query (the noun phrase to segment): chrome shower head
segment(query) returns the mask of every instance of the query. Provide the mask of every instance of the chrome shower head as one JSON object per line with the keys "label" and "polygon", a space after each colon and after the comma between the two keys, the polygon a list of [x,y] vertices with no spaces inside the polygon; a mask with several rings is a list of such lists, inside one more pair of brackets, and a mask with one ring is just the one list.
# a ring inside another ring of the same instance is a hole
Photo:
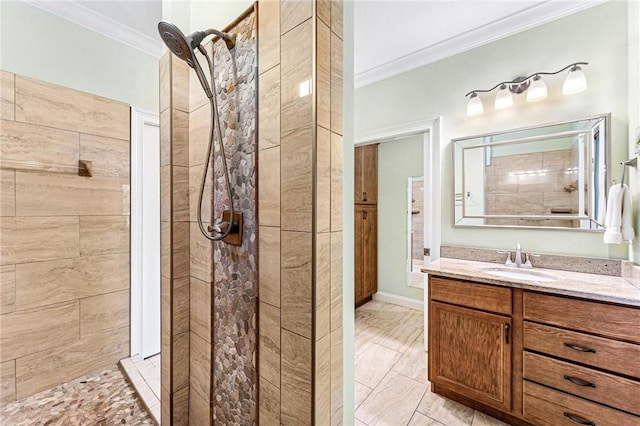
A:
{"label": "chrome shower head", "polygon": [[158,30],[161,37],[166,46],[179,58],[187,62],[189,66],[193,67],[196,61],[195,57],[194,50],[200,43],[204,37],[204,36],[199,39],[200,40],[194,39],[190,36],[185,36],[179,28],[173,24],[166,21],[161,21],[158,25]]}
{"label": "chrome shower head", "polygon": [[179,28],[173,24],[166,21],[160,21],[158,25],[158,30],[163,41],[172,53],[182,60],[186,61],[187,64],[194,69],[204,90],[207,97],[210,98],[213,96],[209,84],[199,63],[195,55],[195,49],[197,48],[204,52],[204,50],[200,45],[202,41],[207,35],[205,32],[198,31],[185,36]]}

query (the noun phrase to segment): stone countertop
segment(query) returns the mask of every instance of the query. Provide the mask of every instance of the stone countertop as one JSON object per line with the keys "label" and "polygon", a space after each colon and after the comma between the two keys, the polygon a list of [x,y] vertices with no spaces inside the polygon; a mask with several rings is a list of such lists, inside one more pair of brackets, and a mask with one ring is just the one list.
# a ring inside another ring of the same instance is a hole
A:
{"label": "stone countertop", "polygon": [[557,281],[547,282],[540,282],[517,278],[509,278],[497,276],[486,272],[486,268],[499,269],[508,269],[502,264],[445,258],[441,258],[428,264],[422,268],[422,272],[433,275],[473,281],[507,287],[518,288],[555,294],[616,303],[640,307],[640,287],[636,281],[620,277],[539,268],[527,269],[507,268],[512,271],[531,271],[553,276],[558,278]]}

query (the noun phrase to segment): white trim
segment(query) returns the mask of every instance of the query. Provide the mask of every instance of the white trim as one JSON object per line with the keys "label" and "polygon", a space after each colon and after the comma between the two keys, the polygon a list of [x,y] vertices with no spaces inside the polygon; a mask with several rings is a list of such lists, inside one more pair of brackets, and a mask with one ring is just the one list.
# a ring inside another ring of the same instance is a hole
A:
{"label": "white trim", "polygon": [[355,88],[359,88],[403,73],[501,39],[603,3],[608,0],[585,0],[572,2],[554,1],[546,1],[474,29],[442,41],[380,65],[355,74],[354,81]]}
{"label": "white trim", "polygon": [[377,300],[382,302],[389,303],[401,306],[420,311],[424,311],[424,307],[422,301],[410,298],[389,293],[383,292],[378,291],[372,295],[373,300]]}
{"label": "white trim", "polygon": [[131,190],[130,253],[130,287],[131,291],[130,308],[131,321],[130,326],[130,346],[131,356],[141,353],[142,347],[142,253],[142,213],[143,209],[141,188],[143,180],[142,159],[143,150],[142,130],[146,124],[160,127],[158,113],[131,107],[131,169],[130,173],[131,179]]}
{"label": "white trim", "polygon": [[381,142],[385,140],[396,139],[415,134],[428,132],[437,125],[439,118],[432,119],[418,120],[398,125],[373,130],[356,136],[354,144],[357,146]]}
{"label": "white trim", "polygon": [[55,1],[33,0],[22,0],[31,5],[51,13],[76,24],[82,26],[107,37],[145,53],[155,58],[159,58],[163,52],[162,43],[159,38],[155,39],[124,24],[111,18],[101,14],[75,1]]}

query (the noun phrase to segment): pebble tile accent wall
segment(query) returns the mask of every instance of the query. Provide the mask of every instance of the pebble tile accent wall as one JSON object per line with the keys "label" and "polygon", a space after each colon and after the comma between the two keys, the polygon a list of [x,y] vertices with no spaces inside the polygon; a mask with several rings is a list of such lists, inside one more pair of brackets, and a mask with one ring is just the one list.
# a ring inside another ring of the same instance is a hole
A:
{"label": "pebble tile accent wall", "polygon": [[[214,270],[213,347],[213,385],[212,402],[214,413],[214,424],[255,424],[257,420],[257,348],[258,338],[257,327],[258,291],[257,256],[258,244],[256,220],[257,196],[256,192],[257,176],[256,172],[257,152],[256,128],[257,102],[257,42],[256,13],[252,10],[250,14],[228,30],[237,36],[233,59],[223,42],[214,43],[215,61],[217,65],[216,81],[223,83],[217,86],[223,136],[231,169],[231,185],[234,196],[234,207],[243,212],[243,227],[242,246],[237,246],[215,241],[213,255]],[[227,204],[221,161],[222,157],[217,155],[215,167],[215,217],[221,217],[223,205]]]}
{"label": "pebble tile accent wall", "polygon": [[259,416],[261,424],[310,425],[342,424],[342,217],[342,1],[259,0],[259,124],[259,275],[260,291]]}
{"label": "pebble tile accent wall", "polygon": [[[129,209],[130,109],[128,104],[7,72],[0,71],[1,117],[0,148],[1,177],[0,238],[0,404],[5,404],[54,387],[100,368],[116,365],[119,360],[129,355]],[[93,177],[78,176],[79,160],[92,161]]]}

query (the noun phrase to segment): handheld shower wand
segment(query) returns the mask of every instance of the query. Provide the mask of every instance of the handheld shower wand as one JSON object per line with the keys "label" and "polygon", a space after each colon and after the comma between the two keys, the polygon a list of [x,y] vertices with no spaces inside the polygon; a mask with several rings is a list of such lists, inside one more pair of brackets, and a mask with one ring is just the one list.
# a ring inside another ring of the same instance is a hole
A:
{"label": "handheld shower wand", "polygon": [[[177,57],[185,61],[195,72],[209,101],[211,110],[211,119],[209,141],[199,194],[197,216],[199,227],[203,235],[210,240],[217,241],[223,240],[233,233],[239,234],[240,237],[235,240],[241,244],[241,214],[234,213],[233,196],[227,164],[217,105],[213,60],[209,56],[201,43],[208,35],[218,35],[224,42],[231,53],[235,45],[235,35],[223,33],[213,29],[202,31],[197,31],[185,36],[175,25],[162,20],[158,25],[158,30],[165,44]],[[216,127],[218,136],[219,147],[222,157],[222,164],[227,193],[229,198],[229,214],[227,220],[223,217],[215,220],[212,226],[205,229],[201,218],[203,196],[209,164],[213,153],[213,145]],[[206,59],[208,64],[213,92],[198,60],[195,55],[196,48]],[[210,235],[214,232],[218,235]]]}

